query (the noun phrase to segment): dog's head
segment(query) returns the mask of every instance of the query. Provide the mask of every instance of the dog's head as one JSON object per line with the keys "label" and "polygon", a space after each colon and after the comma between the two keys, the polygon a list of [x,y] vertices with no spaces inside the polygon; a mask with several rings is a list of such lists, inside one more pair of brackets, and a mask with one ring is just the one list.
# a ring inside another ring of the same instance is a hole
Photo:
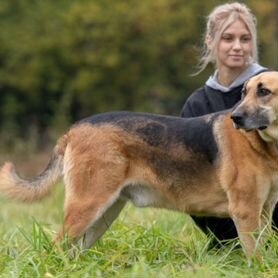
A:
{"label": "dog's head", "polygon": [[269,141],[272,139],[278,139],[278,72],[271,71],[273,72],[265,72],[249,79],[244,86],[242,93],[242,99],[238,105],[233,109],[231,117],[234,123],[235,127],[248,131],[258,129],[260,134],[265,140]]}

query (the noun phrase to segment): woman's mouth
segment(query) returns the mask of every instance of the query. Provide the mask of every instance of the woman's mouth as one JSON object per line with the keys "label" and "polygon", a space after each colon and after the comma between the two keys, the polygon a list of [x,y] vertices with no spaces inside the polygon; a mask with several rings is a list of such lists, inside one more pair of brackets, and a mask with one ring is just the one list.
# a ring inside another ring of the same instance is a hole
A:
{"label": "woman's mouth", "polygon": [[229,55],[230,57],[235,58],[243,58],[243,56],[241,55]]}

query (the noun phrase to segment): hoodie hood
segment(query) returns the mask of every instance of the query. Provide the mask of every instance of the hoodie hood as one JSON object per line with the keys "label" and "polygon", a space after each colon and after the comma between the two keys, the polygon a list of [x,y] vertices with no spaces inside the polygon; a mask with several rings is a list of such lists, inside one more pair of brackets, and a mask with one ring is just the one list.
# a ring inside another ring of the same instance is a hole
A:
{"label": "hoodie hood", "polygon": [[211,76],[209,78],[206,82],[206,85],[216,90],[218,90],[224,93],[228,92],[237,87],[241,85],[247,80],[251,77],[259,73],[260,72],[265,71],[268,69],[264,67],[263,67],[256,63],[253,63],[241,74],[237,77],[229,87],[226,87],[218,83],[217,74],[218,76],[218,71],[216,70],[214,74]]}

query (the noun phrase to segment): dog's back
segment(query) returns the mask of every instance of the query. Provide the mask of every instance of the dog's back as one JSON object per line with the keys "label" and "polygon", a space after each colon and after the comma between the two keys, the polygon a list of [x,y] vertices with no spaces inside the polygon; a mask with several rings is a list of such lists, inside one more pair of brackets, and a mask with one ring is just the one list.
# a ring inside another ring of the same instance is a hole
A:
{"label": "dog's back", "polygon": [[101,126],[112,126],[135,137],[135,138],[140,139],[152,147],[156,147],[164,149],[169,147],[171,145],[179,146],[205,156],[211,163],[216,158],[217,152],[217,145],[213,131],[214,122],[220,117],[230,112],[226,111],[222,112],[195,118],[184,118],[150,114],[144,113],[117,112],[101,114],[87,118],[78,123],[75,127],[79,125],[86,124]]}

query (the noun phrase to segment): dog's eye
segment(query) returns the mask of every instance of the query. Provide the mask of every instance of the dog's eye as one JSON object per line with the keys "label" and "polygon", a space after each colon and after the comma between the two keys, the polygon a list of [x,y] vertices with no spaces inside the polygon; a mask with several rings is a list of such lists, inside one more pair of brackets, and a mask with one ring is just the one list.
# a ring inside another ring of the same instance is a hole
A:
{"label": "dog's eye", "polygon": [[258,87],[257,94],[259,97],[262,97],[272,94],[272,93],[269,89],[261,87],[259,89]]}

